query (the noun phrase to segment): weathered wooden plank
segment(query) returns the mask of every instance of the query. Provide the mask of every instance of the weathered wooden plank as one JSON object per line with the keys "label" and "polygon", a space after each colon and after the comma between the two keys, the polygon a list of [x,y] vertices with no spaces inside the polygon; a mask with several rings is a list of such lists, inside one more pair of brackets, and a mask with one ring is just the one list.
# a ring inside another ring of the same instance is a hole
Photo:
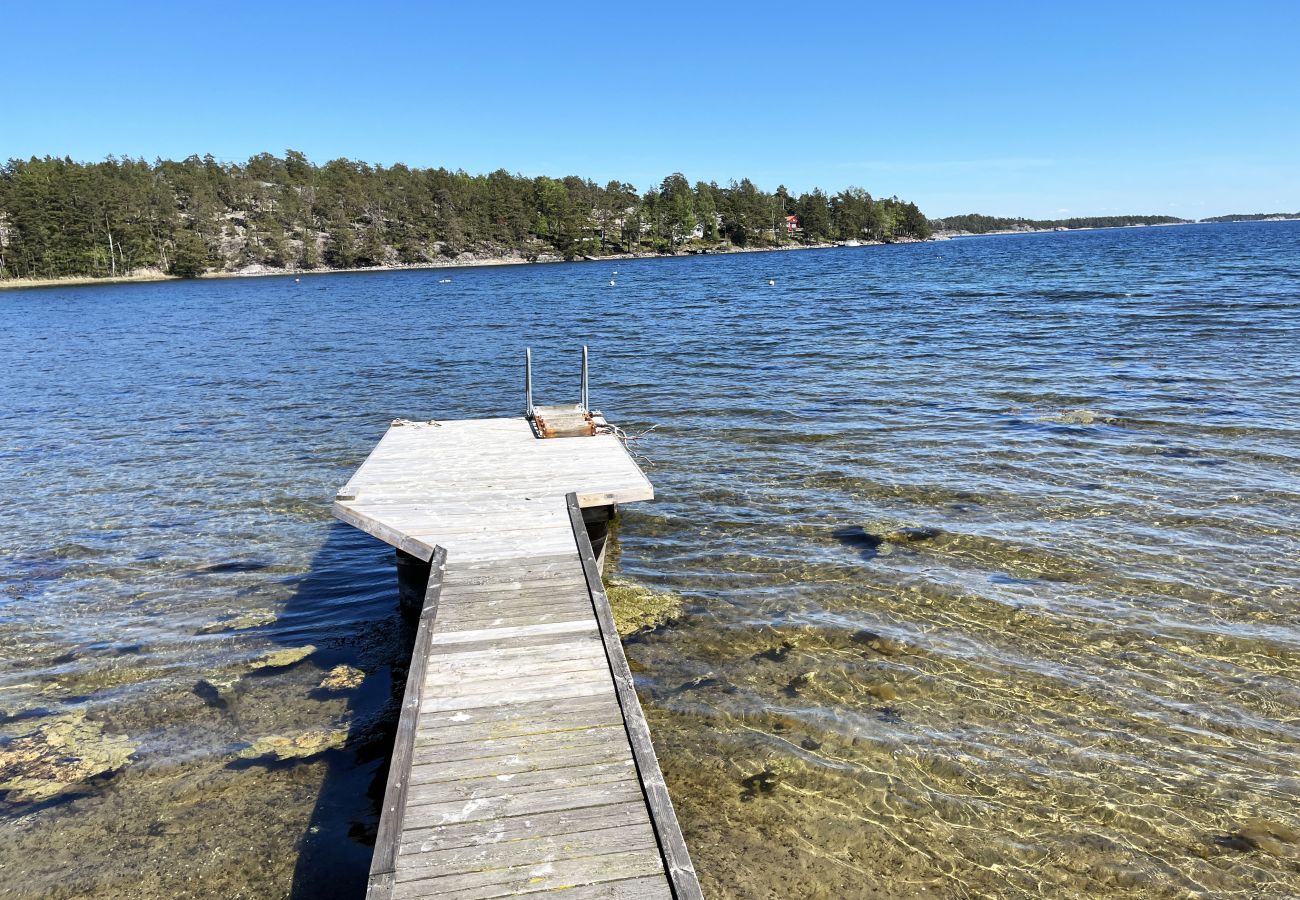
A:
{"label": "weathered wooden plank", "polygon": [[[596,696],[609,690],[607,677],[599,679],[584,679],[570,682],[570,681],[538,687],[527,687],[519,692],[518,700],[554,700],[586,696]],[[429,698],[422,705],[421,710],[429,712],[460,710],[512,705],[517,699],[497,693],[461,696]]]}
{"label": "weathered wooden plank", "polygon": [[409,828],[402,833],[402,854],[428,852],[433,850],[480,846],[484,844],[508,844],[541,836],[558,836],[619,827],[640,823],[649,824],[648,812],[641,798],[618,803],[539,813],[518,817],[505,817],[491,820],[449,824],[423,828]]}
{"label": "weathered wooden plank", "polygon": [[[475,605],[505,599],[527,600],[550,596],[555,597],[582,597],[585,593],[585,585],[574,581],[571,577],[544,579],[520,579],[489,584],[464,585],[456,584],[451,586],[459,596],[464,597],[467,607],[471,608]],[[576,557],[568,564],[571,570],[580,571],[580,563]]]}
{"label": "weathered wooden plank", "polygon": [[434,551],[434,545],[411,537],[395,527],[355,511],[350,505],[336,501],[332,507],[333,514],[343,521],[423,561],[430,561]]}
{"label": "weathered wooden plank", "polygon": [[[507,599],[480,605],[467,603],[460,597],[454,612],[449,612],[445,625],[447,631],[478,631],[508,627],[522,627],[532,624],[542,624],[573,620],[582,614],[581,598],[566,597],[555,598],[535,597],[513,602]],[[507,624],[494,621],[501,617],[508,617],[513,620]]]}
{"label": "weathered wooden plank", "polygon": [[[593,665],[589,660],[558,661],[540,672],[530,672],[521,666],[518,672],[504,672],[469,680],[437,684],[437,697],[427,697],[428,704],[461,698],[493,698],[493,705],[512,705],[512,697],[527,697],[529,692],[535,693],[568,684],[592,682],[600,686],[607,686],[609,674],[605,667]],[[534,665],[548,665],[548,661],[541,660]],[[420,709],[433,708],[422,705]]]}
{"label": "weathered wooden plank", "polygon": [[432,636],[433,645],[440,646],[469,643],[486,639],[505,641],[540,635],[583,633],[596,632],[598,628],[595,622],[588,620],[575,620],[570,622],[548,623],[534,626],[441,633]]}
{"label": "weathered wooden plank", "polygon": [[407,805],[410,772],[425,681],[425,665],[429,654],[430,642],[440,598],[442,575],[445,570],[445,553],[439,548],[432,553],[430,574],[409,667],[398,727],[396,733],[370,871],[368,897],[372,900],[385,900],[390,896]]}
{"label": "weathered wooden plank", "polygon": [[[672,900],[672,892],[665,875],[654,875],[592,885],[582,885],[546,891],[546,896],[555,900]],[[523,891],[517,896],[525,896],[536,894],[532,891]]]}
{"label": "weathered wooden plank", "polygon": [[[462,650],[463,645],[451,645],[443,648],[430,659],[430,669],[467,666],[483,663],[522,661],[533,661],[539,658],[538,652],[531,647],[509,644],[481,650]],[[594,656],[603,660],[603,646],[599,641],[588,635],[575,638],[572,633],[563,632],[558,636],[562,639],[549,647],[543,657],[549,659],[558,659]]]}
{"label": "weathered wooden plank", "polygon": [[625,880],[632,877],[652,875],[661,870],[662,862],[655,848],[647,848],[558,860],[539,866],[518,866],[442,876],[426,877],[429,870],[421,868],[398,872],[393,896],[395,900],[420,897],[453,895],[464,900],[478,900],[573,886]]}
{"label": "weathered wooden plank", "polygon": [[[540,554],[534,559],[525,564],[524,568],[541,567],[553,565],[561,565],[565,567],[566,574],[571,574],[572,570],[568,568],[572,560],[576,555],[576,546],[573,551],[551,556]],[[512,567],[476,560],[462,560],[457,563],[452,571],[452,575],[456,576],[469,572],[489,572]]]}
{"label": "weathered wooden plank", "polygon": [[[599,633],[594,621],[589,631],[564,630],[516,635],[510,638],[508,643],[513,646],[541,648],[571,641],[576,636],[599,638]],[[519,630],[512,626],[508,628],[504,626],[500,629],[486,628],[471,629],[482,636],[454,643],[456,650],[482,650],[501,646],[501,643],[490,636],[496,631],[514,631]],[[443,646],[452,646],[450,643]]]}
{"label": "weathered wooden plank", "polygon": [[533,749],[520,753],[478,755],[459,760],[426,762],[418,757],[414,760],[409,780],[412,785],[462,780],[477,777],[497,777],[565,768],[578,761],[602,763],[631,758],[624,736],[612,730],[610,734],[597,736],[588,740],[558,747],[552,750]]}
{"label": "weathered wooden plank", "polygon": [[[494,754],[508,741],[529,737],[539,739],[534,743],[540,746],[550,739],[559,742],[581,738],[580,732],[620,725],[621,708],[603,705],[580,713],[565,713],[553,719],[528,718],[524,719],[504,718],[498,721],[472,723],[422,732],[417,737],[416,758],[422,761],[445,760],[465,758],[464,754]],[[603,693],[580,699],[599,700],[606,698]],[[446,753],[438,754],[431,748],[447,747]],[[514,710],[518,707],[500,707],[502,711]],[[421,722],[426,721],[428,716],[421,716]],[[508,748],[504,752],[517,752]]]}
{"label": "weathered wooden plank", "polygon": [[636,777],[628,779],[573,789],[549,790],[536,790],[523,794],[416,806],[408,809],[404,822],[412,829],[460,822],[477,821],[617,803],[644,797]]}
{"label": "weathered wooden plank", "polygon": [[538,835],[506,844],[483,844],[466,847],[433,850],[420,853],[408,853],[403,857],[401,880],[418,879],[421,869],[434,870],[430,874],[441,876],[518,866],[539,866],[549,862],[631,850],[655,850],[655,834],[647,821],[608,828],[561,835]]}
{"label": "weathered wooden plank", "polygon": [[601,724],[541,732],[533,731],[514,732],[508,728],[485,732],[493,736],[450,743],[418,743],[414,752],[413,764],[420,767],[473,759],[488,761],[494,757],[498,758],[511,755],[526,756],[536,753],[580,748],[608,741],[617,741],[619,722],[607,722]]}
{"label": "weathered wooden plank", "polygon": [[663,778],[617,630],[591,545],[588,539],[577,495],[567,497],[573,530],[590,589],[593,605],[607,652],[610,668],[642,785],[674,895],[681,900],[703,900],[703,896]]}
{"label": "weathered wooden plank", "polygon": [[490,709],[421,714],[419,735],[420,743],[448,743],[458,739],[455,735],[468,732],[476,727],[506,723],[518,733],[536,733],[565,729],[564,723],[571,719],[580,723],[588,722],[588,717],[609,714],[621,716],[621,710],[614,694],[557,701],[540,701],[532,703],[521,703]]}
{"label": "weathered wooden plank", "polygon": [[586,603],[589,611],[590,602],[583,587],[567,586],[561,589],[536,588],[528,590],[521,590],[513,594],[499,590],[491,593],[466,594],[456,589],[454,595],[458,601],[448,614],[467,614],[486,615],[496,611],[507,610],[517,613],[536,608],[543,609],[548,605],[561,604],[572,605],[581,610],[581,604]]}
{"label": "weathered wooden plank", "polygon": [[589,762],[584,759],[575,760],[575,765],[559,769],[541,770],[505,776],[496,775],[409,785],[406,797],[407,811],[422,805],[493,798],[528,793],[541,789],[571,789],[601,785],[637,778],[636,768],[629,755],[628,759],[611,762]]}
{"label": "weathered wooden plank", "polygon": [[[488,584],[469,585],[458,583],[447,586],[465,599],[466,606],[470,608],[474,605],[506,599],[525,600],[546,597],[564,596],[585,597],[585,584],[570,576],[565,578],[535,579],[519,579]],[[572,571],[581,572],[580,563],[576,556],[568,565]]]}
{"label": "weathered wooden plank", "polygon": [[514,627],[570,620],[574,615],[574,610],[566,603],[563,607],[555,608],[540,607],[534,610],[507,610],[476,617],[465,617],[450,623],[451,629],[474,629]]}

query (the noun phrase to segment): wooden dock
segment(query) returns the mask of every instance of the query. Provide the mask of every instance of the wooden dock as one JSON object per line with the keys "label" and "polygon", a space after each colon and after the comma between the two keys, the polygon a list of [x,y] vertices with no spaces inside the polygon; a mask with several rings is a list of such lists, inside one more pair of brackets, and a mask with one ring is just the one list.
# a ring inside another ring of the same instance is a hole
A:
{"label": "wooden dock", "polygon": [[546,893],[561,898],[698,898],[702,895],[664,783],[600,579],[605,524],[615,504],[652,499],[652,486],[610,428],[580,407],[533,408],[531,418],[395,423],[334,501],[335,515],[398,548],[406,598],[418,607],[418,626],[370,877],[369,898],[484,898]]}

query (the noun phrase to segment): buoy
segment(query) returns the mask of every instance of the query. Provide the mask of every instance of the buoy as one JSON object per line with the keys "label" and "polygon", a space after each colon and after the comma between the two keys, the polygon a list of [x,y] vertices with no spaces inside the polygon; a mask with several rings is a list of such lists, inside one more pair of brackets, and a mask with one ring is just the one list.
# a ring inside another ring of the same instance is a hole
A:
{"label": "buoy", "polygon": [[615,286],[616,284],[615,280],[611,279],[609,283],[611,286]]}
{"label": "buoy", "polygon": [[295,277],[295,283],[300,283],[300,278]]}
{"label": "buoy", "polygon": [[768,285],[770,286],[774,286],[776,282],[775,281],[774,279],[769,279],[768,281]]}

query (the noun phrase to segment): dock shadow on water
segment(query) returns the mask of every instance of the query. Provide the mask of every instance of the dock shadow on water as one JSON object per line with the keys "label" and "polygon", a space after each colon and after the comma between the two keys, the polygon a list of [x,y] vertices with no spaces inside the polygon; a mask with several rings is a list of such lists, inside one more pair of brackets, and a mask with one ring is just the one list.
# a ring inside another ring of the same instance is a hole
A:
{"label": "dock shadow on water", "polygon": [[[324,771],[319,794],[300,845],[289,895],[294,900],[314,898],[364,898],[406,675],[416,632],[414,620],[398,612],[398,593],[391,548],[335,522],[319,558],[329,561],[307,576],[280,618],[286,629],[277,639],[291,647],[318,634],[324,642],[309,658],[326,675],[309,696],[325,701],[340,695],[346,698],[346,709],[334,730],[310,733],[305,743],[300,737],[290,745],[269,746],[249,763],[271,767],[297,764],[296,752],[311,754],[318,742],[327,747],[320,756]],[[375,578],[375,600],[355,612],[350,633],[336,634],[334,624],[321,616],[320,595],[346,589],[350,573],[337,570],[333,560],[350,558],[349,549],[376,552],[389,563],[386,571],[368,573]]]}
{"label": "dock shadow on water", "polygon": [[324,539],[305,568],[240,559],[188,567],[169,578],[175,603],[204,598],[198,628],[178,626],[137,651],[112,655],[89,643],[61,653],[48,647],[49,682],[28,684],[26,701],[15,689],[4,692],[0,736],[9,782],[20,767],[29,777],[0,800],[0,880],[7,896],[128,898],[231,897],[363,898],[413,631],[400,614],[391,548],[343,525],[321,523]]}

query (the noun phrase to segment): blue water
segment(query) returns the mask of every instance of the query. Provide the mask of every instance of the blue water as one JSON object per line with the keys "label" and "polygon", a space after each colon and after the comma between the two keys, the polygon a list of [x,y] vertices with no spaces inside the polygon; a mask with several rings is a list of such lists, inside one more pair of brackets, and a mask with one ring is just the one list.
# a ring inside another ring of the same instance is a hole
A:
{"label": "blue water", "polygon": [[[512,416],[522,410],[522,348],[533,347],[539,401],[576,400],[579,345],[592,348],[592,403],[629,433],[659,496],[623,515],[618,578],[683,596],[686,615],[626,646],[690,847],[710,897],[1075,896],[1300,896],[1300,778],[1300,362],[1300,223],[1258,223],[975,238],[922,244],[686,258],[0,292],[0,482],[6,487],[0,549],[0,783],[22,771],[50,790],[12,787],[0,813],[0,896],[344,896],[363,888],[401,640],[389,550],[329,520],[328,501],[393,418]],[[69,772],[93,747],[48,748],[62,722],[92,743],[125,737],[131,760],[91,777]],[[260,738],[339,734],[326,752],[279,760],[253,752]],[[367,673],[362,688],[330,694],[316,685],[338,663]],[[267,651],[314,647],[300,664],[248,671]]]}

